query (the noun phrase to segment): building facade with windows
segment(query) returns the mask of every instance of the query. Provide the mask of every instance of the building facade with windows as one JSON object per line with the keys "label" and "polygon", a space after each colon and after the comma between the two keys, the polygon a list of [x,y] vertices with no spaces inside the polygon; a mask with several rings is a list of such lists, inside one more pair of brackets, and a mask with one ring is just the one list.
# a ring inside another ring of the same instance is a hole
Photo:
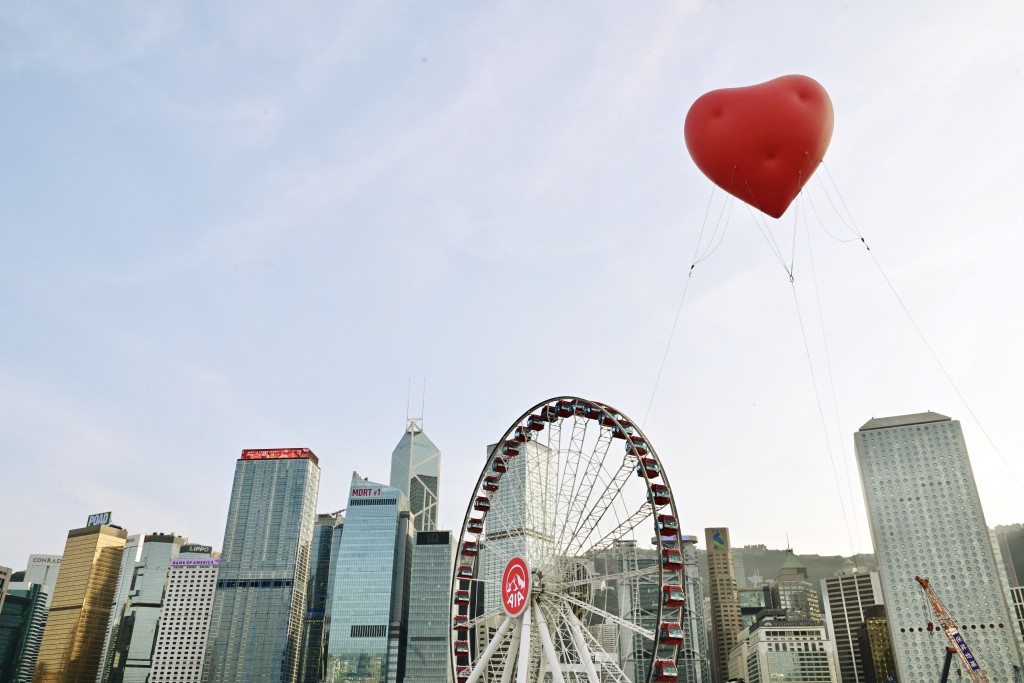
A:
{"label": "building facade with windows", "polygon": [[331,562],[335,529],[343,523],[344,518],[337,512],[317,515],[311,552],[311,567],[307,590],[307,599],[302,646],[301,680],[305,683],[317,683],[323,676],[326,653],[326,628],[327,620],[326,611],[331,571]]}
{"label": "building facade with windows", "polygon": [[452,532],[442,531],[421,531],[416,534],[413,549],[411,573],[408,636],[406,648],[406,670],[415,673],[411,678],[418,683],[449,683],[451,678],[449,643],[449,612],[451,584],[455,549]]}
{"label": "building facade with windows", "polygon": [[741,629],[741,613],[739,603],[737,583],[733,565],[728,528],[706,528],[705,532],[709,573],[709,590],[716,673],[717,683],[727,683],[729,655],[737,640],[737,635]]}
{"label": "building facade with windows", "polygon": [[317,456],[308,448],[245,450],[237,461],[212,612],[204,679],[210,683],[261,683],[295,683],[299,676],[301,640],[320,472]]}
{"label": "building facade with windows", "polygon": [[865,623],[868,608],[883,603],[879,576],[877,572],[858,573],[854,572],[821,579],[822,593],[824,597],[825,619],[829,637],[834,643],[840,675],[841,683],[865,683],[863,658],[858,633]]}
{"label": "building facade with windows", "polygon": [[415,531],[429,531],[437,529],[441,453],[423,431],[421,418],[408,421],[406,430],[392,454],[390,477],[390,485],[400,490],[409,502],[409,509],[413,516]]}
{"label": "building facade with windows", "polygon": [[930,412],[868,420],[855,435],[855,446],[875,553],[900,681],[939,680],[943,657],[935,655],[936,646],[925,626],[929,617],[922,613],[922,591],[914,576],[926,578],[955,619],[991,683],[1012,683],[1014,666],[1021,666],[1021,653],[997,567],[996,552],[989,535],[960,423],[946,416]]}
{"label": "building facade with windows", "polygon": [[210,621],[221,558],[211,556],[211,547],[192,544],[183,546],[177,558],[171,560],[168,574],[166,594],[160,615],[160,623],[152,659],[149,683],[198,683],[202,681],[203,665],[208,643]]}
{"label": "building facade with windows", "polygon": [[34,679],[35,683],[62,683],[66,681],[94,681],[100,670],[104,640],[127,536],[126,530],[107,524],[98,524],[69,531],[37,661]]}
{"label": "building facade with windows", "polygon": [[780,617],[765,617],[745,630],[747,683],[773,683],[777,681],[790,681],[804,683],[838,683],[839,679],[835,661],[835,654],[832,642],[828,640],[825,627],[821,621]]}
{"label": "building facade with windows", "polygon": [[353,472],[341,541],[333,574],[332,598],[325,680],[329,683],[350,682],[383,683],[402,679],[403,638],[408,608],[407,590],[411,567],[409,563],[412,537],[412,520],[405,495],[397,488],[370,481]]}
{"label": "building facade with windows", "polygon": [[680,544],[683,557],[686,604],[683,623],[684,643],[680,650],[678,658],[679,682],[684,683],[711,683],[711,676],[704,605],[704,591],[699,572],[699,564],[696,546],[698,537],[690,535],[680,535]]}
{"label": "building facade with windows", "polygon": [[173,534],[153,533],[145,536],[139,546],[138,560],[128,566],[122,565],[124,572],[119,583],[127,587],[125,599],[119,613],[111,615],[111,623],[117,627],[108,628],[109,640],[105,646],[110,655],[105,670],[99,679],[100,683],[148,683],[162,607],[166,591],[168,575],[172,560],[176,559],[186,539]]}
{"label": "building facade with windows", "polygon": [[49,587],[45,585],[21,582],[14,582],[6,585],[7,593],[0,611],[0,681],[14,683],[29,683],[32,679],[35,665],[45,626],[50,593]]}

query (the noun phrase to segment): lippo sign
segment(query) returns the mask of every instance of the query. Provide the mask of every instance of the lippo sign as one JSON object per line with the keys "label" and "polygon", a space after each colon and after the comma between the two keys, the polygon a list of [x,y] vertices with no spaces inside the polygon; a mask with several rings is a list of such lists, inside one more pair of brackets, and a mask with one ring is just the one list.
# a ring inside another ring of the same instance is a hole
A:
{"label": "lippo sign", "polygon": [[529,599],[530,591],[530,574],[526,562],[522,558],[516,557],[510,560],[503,573],[501,588],[501,594],[503,606],[507,614],[511,617],[518,617],[525,609]]}

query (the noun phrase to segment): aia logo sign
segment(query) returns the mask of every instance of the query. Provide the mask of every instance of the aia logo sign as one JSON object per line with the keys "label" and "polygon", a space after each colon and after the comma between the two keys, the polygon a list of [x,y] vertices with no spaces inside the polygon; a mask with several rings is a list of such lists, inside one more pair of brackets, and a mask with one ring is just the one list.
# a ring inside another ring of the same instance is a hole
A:
{"label": "aia logo sign", "polygon": [[524,611],[528,601],[530,590],[530,574],[526,563],[522,558],[516,557],[509,562],[504,571],[502,579],[501,594],[503,605],[507,614],[512,617],[517,617]]}

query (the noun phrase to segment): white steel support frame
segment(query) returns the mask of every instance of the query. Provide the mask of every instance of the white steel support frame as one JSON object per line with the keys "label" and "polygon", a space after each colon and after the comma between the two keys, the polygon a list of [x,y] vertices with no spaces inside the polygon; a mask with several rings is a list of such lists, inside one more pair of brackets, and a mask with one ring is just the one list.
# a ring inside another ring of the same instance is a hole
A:
{"label": "white steel support frame", "polygon": [[[682,552],[677,531],[661,533],[657,516],[668,515],[679,521],[672,491],[660,459],[638,427],[609,405],[564,395],[539,403],[512,424],[494,446],[472,491],[458,542],[451,597],[451,654],[456,683],[479,683],[484,679],[509,683],[538,683],[551,671],[551,683],[654,683],[655,660],[675,661],[680,647],[659,640],[663,624],[682,624],[683,607],[665,607],[662,597],[666,585],[686,586],[682,570],[664,568],[666,553]],[[499,604],[501,571],[513,557],[523,557],[531,571],[531,595],[526,609],[517,617],[508,616]],[[455,651],[455,641],[466,639],[460,629],[494,628],[500,615],[504,619],[475,662]],[[607,625],[614,629],[607,637],[630,634],[621,647],[629,654],[606,650],[587,625]],[[644,660],[645,681],[625,674],[624,666],[638,666]],[[627,598],[629,604],[608,606],[610,589]],[[456,591],[470,589],[471,601],[456,602]],[[644,594],[645,605],[640,604],[639,585],[651,586]],[[498,491],[482,488],[488,475]],[[482,593],[471,589],[480,580],[486,581]],[[475,510],[477,498],[487,503],[485,509]],[[485,604],[466,605],[482,596]],[[637,552],[648,558],[638,565]]]}

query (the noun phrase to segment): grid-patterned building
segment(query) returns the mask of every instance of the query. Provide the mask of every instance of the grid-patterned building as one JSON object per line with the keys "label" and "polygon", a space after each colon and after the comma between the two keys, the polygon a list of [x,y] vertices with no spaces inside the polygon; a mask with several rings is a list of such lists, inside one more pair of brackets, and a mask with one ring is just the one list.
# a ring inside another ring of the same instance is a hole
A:
{"label": "grid-patterned building", "polygon": [[826,623],[829,637],[834,643],[842,683],[865,683],[863,661],[858,635],[865,622],[866,609],[883,602],[879,576],[877,572],[843,574],[822,579],[821,586],[824,599]]}
{"label": "grid-patterned building", "polygon": [[27,683],[31,681],[45,625],[50,593],[47,585],[21,582],[7,583],[7,595],[0,609],[0,681],[7,683]]}
{"label": "grid-patterned building", "polygon": [[105,680],[111,683],[147,683],[150,672],[171,563],[178,557],[181,548],[186,542],[185,538],[172,534],[155,533],[144,536],[139,558],[128,570],[126,582],[130,589],[118,620],[117,637],[108,645],[112,655]]}
{"label": "grid-patterned building", "polygon": [[390,477],[390,485],[401,491],[408,501],[410,510],[413,516],[415,531],[429,531],[437,529],[439,492],[440,463],[441,453],[423,431],[421,418],[408,421],[406,430],[392,454]]}
{"label": "grid-patterned building", "polygon": [[326,628],[327,620],[326,611],[331,574],[333,547],[336,528],[343,524],[344,519],[340,512],[318,514],[315,524],[311,554],[311,566],[307,590],[307,599],[302,646],[301,680],[305,683],[317,683],[322,677],[325,666],[326,648]]}
{"label": "grid-patterned building", "polygon": [[149,683],[198,683],[202,681],[203,664],[209,637],[209,625],[221,558],[210,556],[210,546],[184,545],[177,558],[170,561],[166,595],[162,608],[159,627],[152,659]]}
{"label": "grid-patterned building", "polygon": [[448,625],[451,582],[454,557],[454,544],[451,531],[421,531],[416,534],[413,550],[410,595],[408,636],[406,650],[406,670],[416,674],[412,677],[417,683],[448,683],[451,678],[450,656],[448,646],[449,629]]}
{"label": "grid-patterned building", "polygon": [[773,608],[785,610],[788,618],[821,621],[821,608],[818,594],[809,578],[807,569],[791,549],[787,549],[783,565],[776,577],[771,588]]}
{"label": "grid-patterned building", "polygon": [[718,683],[725,683],[728,678],[729,653],[736,644],[738,633],[741,629],[741,613],[739,605],[737,584],[732,561],[728,528],[706,528],[705,532],[709,573],[709,590],[716,670]]}
{"label": "grid-patterned building", "polygon": [[109,683],[109,676],[114,657],[114,648],[119,639],[121,622],[132,584],[132,570],[140,557],[144,542],[142,535],[136,534],[128,537],[121,558],[121,562],[118,572],[116,588],[112,597],[109,616],[106,625],[106,630],[103,640],[103,647],[100,666],[97,678],[97,683]]}
{"label": "grid-patterned building", "polygon": [[832,642],[828,640],[825,627],[820,621],[780,617],[761,619],[746,629],[746,655],[747,683],[771,683],[777,681],[798,681],[802,683],[838,683],[839,679],[835,664],[835,656]]}
{"label": "grid-patterned building", "polygon": [[127,534],[123,529],[105,524],[98,524],[69,531],[37,661],[34,679],[35,683],[93,683],[100,669],[103,642]]}
{"label": "grid-patterned building", "polygon": [[244,450],[236,465],[211,621],[208,651],[204,663],[208,683],[272,683],[294,683],[298,680],[300,647],[320,472],[317,456],[308,448]]}
{"label": "grid-patterned building", "polygon": [[914,576],[926,577],[956,620],[991,683],[1011,683],[1014,665],[1020,666],[1021,658],[1007,600],[999,579],[995,551],[991,543],[960,424],[946,416],[931,412],[868,420],[855,435],[855,447],[900,682],[936,680],[940,677],[943,657],[935,655],[937,646],[925,626],[936,619],[923,608],[921,589]]}
{"label": "grid-patterned building", "polygon": [[349,682],[381,683],[402,680],[403,639],[408,607],[407,591],[411,567],[409,562],[412,537],[412,522],[405,496],[399,489],[374,482],[353,473],[345,519],[334,575],[325,680],[330,683]]}
{"label": "grid-patterned building", "polygon": [[690,535],[680,535],[680,542],[684,565],[684,575],[686,599],[686,607],[682,626],[684,631],[684,644],[680,649],[678,659],[679,679],[680,683],[711,683],[711,677],[704,608],[704,591],[699,572],[699,563],[696,549],[697,537]]}

